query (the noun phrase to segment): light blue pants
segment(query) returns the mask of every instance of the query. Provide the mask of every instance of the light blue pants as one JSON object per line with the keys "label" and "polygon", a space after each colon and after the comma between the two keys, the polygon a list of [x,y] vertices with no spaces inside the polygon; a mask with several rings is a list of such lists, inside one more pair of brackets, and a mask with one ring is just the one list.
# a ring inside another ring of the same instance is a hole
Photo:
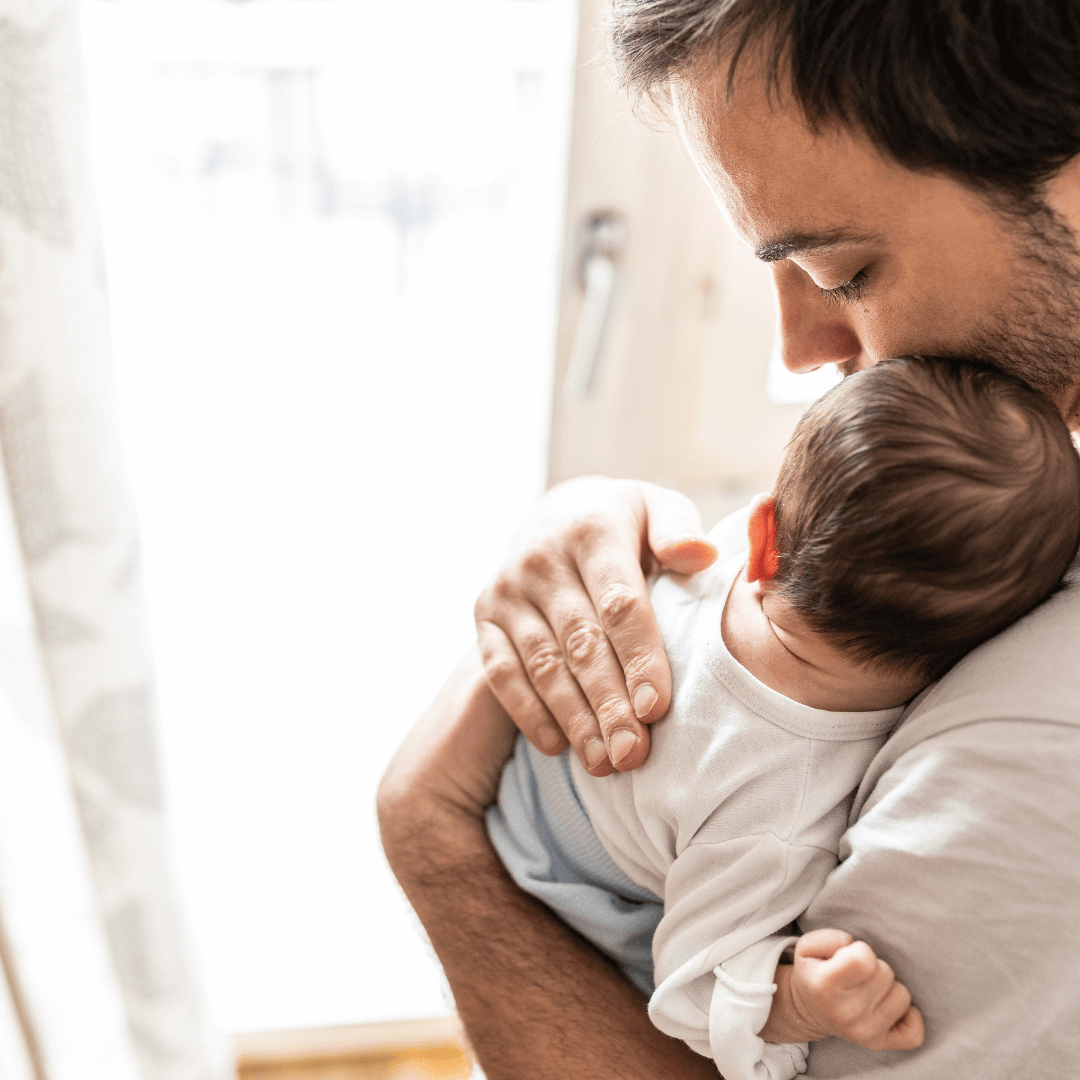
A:
{"label": "light blue pants", "polygon": [[513,755],[502,773],[497,803],[487,810],[487,830],[492,843],[517,885],[552,909],[560,918],[620,966],[631,981],[650,996],[653,991],[652,936],[663,913],[663,902],[654,893],[634,883],[613,861],[596,836],[574,783],[567,752],[557,757],[545,757],[519,735]]}

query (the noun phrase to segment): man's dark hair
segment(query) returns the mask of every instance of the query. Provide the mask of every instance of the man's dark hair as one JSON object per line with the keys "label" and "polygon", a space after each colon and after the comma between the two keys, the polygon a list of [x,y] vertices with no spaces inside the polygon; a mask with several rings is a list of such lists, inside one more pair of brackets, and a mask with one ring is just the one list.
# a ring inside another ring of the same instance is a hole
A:
{"label": "man's dark hair", "polygon": [[792,92],[813,130],[833,122],[860,127],[879,148],[906,167],[945,172],[975,187],[1009,193],[1023,201],[1036,194],[1039,186],[1080,151],[1080,0],[617,0],[609,19],[609,54],[619,82],[636,93],[650,94],[709,59],[729,61],[729,88],[739,61],[749,49],[760,49],[771,87]]}
{"label": "man's dark hair", "polygon": [[1051,402],[1022,381],[988,366],[955,359],[908,357],[889,360],[849,377],[809,408],[792,436],[775,491],[777,571],[769,586],[811,625],[866,661],[897,668],[915,667],[931,679],[940,676],[968,651],[1005,628],[1057,589],[1080,544],[1080,461],[1067,428]]}

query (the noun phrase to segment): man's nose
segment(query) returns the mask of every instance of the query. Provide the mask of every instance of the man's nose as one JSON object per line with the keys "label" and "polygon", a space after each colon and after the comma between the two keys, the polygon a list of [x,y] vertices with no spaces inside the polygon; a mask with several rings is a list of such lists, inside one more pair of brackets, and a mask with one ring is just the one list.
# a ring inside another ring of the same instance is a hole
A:
{"label": "man's nose", "polygon": [[772,270],[778,310],[781,354],[784,365],[792,372],[803,373],[815,370],[829,363],[846,364],[854,368],[862,352],[861,342],[845,318],[843,309],[832,305],[821,295],[821,291],[805,271],[787,261],[773,264]]}

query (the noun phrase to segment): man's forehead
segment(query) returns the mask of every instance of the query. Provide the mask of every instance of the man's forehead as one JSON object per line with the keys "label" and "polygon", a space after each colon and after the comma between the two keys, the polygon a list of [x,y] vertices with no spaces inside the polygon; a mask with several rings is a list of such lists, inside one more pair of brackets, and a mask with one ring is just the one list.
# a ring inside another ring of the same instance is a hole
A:
{"label": "man's forehead", "polygon": [[673,96],[676,117],[688,149],[736,232],[766,261],[778,261],[797,253],[856,242],[881,231],[895,204],[879,195],[883,179],[908,180],[908,171],[886,164],[871,146],[851,133],[833,130],[814,132],[807,127],[799,109],[790,102],[768,102],[761,88],[742,83],[729,99],[715,80],[704,79],[696,85],[685,85]]}
{"label": "man's forehead", "polygon": [[810,122],[794,94],[783,85],[774,85],[756,64],[744,60],[733,83],[729,83],[724,65],[701,69],[670,88],[673,113],[691,155],[716,196],[756,250],[780,232],[820,233],[849,225],[862,226],[866,232],[888,231],[878,225],[892,215],[898,200],[918,199],[941,179],[931,172],[904,166],[882,150],[859,124],[836,121]]}

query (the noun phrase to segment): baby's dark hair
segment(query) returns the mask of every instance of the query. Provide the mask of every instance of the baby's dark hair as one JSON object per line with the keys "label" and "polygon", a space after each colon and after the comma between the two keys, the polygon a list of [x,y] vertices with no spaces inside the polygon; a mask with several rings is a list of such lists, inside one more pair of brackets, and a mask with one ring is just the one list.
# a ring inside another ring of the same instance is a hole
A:
{"label": "baby's dark hair", "polygon": [[791,439],[775,492],[777,571],[769,586],[818,631],[867,662],[919,670],[930,680],[939,677],[969,651],[1006,627],[1057,590],[1080,545],[1080,460],[1065,423],[1049,400],[1018,379],[979,363],[939,357],[906,357],[885,361],[845,379],[806,411]]}

